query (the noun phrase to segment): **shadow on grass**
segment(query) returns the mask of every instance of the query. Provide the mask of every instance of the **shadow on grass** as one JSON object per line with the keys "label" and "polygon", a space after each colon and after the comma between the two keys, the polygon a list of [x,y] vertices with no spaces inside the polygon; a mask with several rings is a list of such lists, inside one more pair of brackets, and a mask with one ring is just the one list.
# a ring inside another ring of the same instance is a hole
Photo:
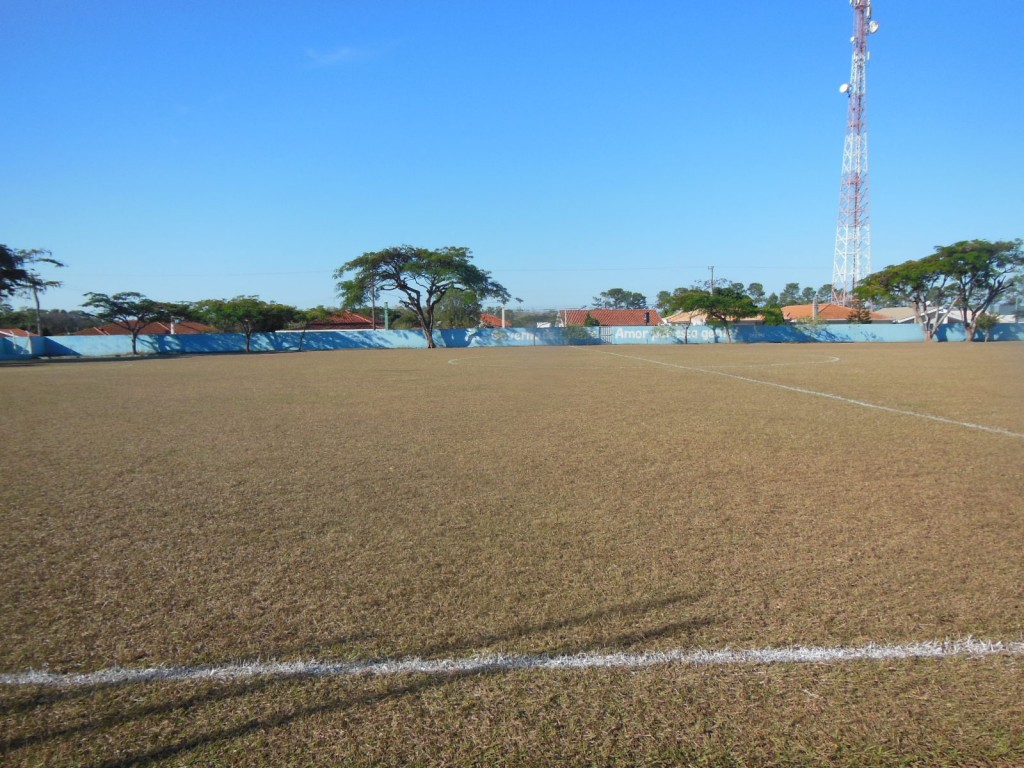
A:
{"label": "shadow on grass", "polygon": [[[695,594],[677,594],[662,598],[642,600],[626,604],[613,606],[570,617],[519,627],[500,633],[481,634],[448,643],[441,643],[420,649],[412,655],[427,658],[445,657],[456,653],[473,651],[502,643],[580,626],[594,625],[604,619],[640,615],[683,603],[690,604],[695,602],[702,596]],[[544,653],[552,655],[587,652],[600,648],[619,650],[636,644],[639,640],[630,641],[613,639],[608,641],[596,641],[582,645],[546,648]],[[700,620],[679,623],[690,627],[689,632],[708,623]],[[643,630],[632,634],[643,635]]]}
{"label": "shadow on grass", "polygon": [[[173,740],[171,733],[162,738],[167,742],[112,760],[95,763],[99,768],[123,768],[176,757],[201,748],[231,741],[255,733],[278,728],[307,717],[378,704],[456,682],[462,679],[507,674],[502,668],[429,674],[421,673],[396,678],[396,684],[383,691],[340,694],[308,706],[295,708],[284,705],[278,711],[255,717],[245,717],[244,722]],[[99,714],[78,723],[54,729],[42,725],[37,732],[0,740],[0,755],[65,738],[85,735],[156,717],[165,717],[209,705],[214,705],[294,684],[297,678],[263,677],[250,680],[213,683],[210,689],[197,693],[174,697],[162,702],[141,704],[119,712]],[[422,658],[436,657],[567,628],[591,624],[610,617],[636,616],[695,599],[693,595],[677,595],[611,607],[564,619],[526,626],[504,633],[480,636],[462,641],[428,647],[416,654]],[[659,638],[687,634],[711,624],[711,620],[701,618],[669,622],[588,642],[566,643],[544,650],[548,656],[583,654],[599,649],[624,649]],[[78,689],[31,691],[24,699],[3,705],[3,714],[26,713],[87,698],[111,685],[96,685]],[[115,739],[108,739],[113,746],[124,747]],[[155,686],[161,683],[124,684]]]}

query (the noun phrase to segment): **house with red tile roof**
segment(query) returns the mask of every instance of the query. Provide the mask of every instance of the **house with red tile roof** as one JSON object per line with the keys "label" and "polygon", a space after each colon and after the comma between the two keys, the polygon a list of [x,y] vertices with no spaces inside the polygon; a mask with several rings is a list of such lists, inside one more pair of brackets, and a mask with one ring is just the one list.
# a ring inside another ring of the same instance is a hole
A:
{"label": "house with red tile roof", "polygon": [[493,314],[487,313],[482,313],[480,317],[481,326],[491,328],[504,328],[511,327],[511,325],[508,321],[504,321],[499,317]]}
{"label": "house with red tile roof", "polygon": [[662,324],[662,318],[656,309],[593,309],[558,310],[558,323],[559,327],[576,326],[582,326],[586,324],[588,316],[603,326],[656,326]]}
{"label": "house with red tile roof", "polygon": [[[853,310],[851,307],[829,303],[790,305],[781,308],[786,322],[792,323],[810,319],[816,316],[826,323],[847,323]],[[871,311],[870,316],[872,321],[884,323],[891,322],[891,318]]]}
{"label": "house with red tile roof", "polygon": [[0,336],[11,337],[32,337],[38,334],[18,328],[0,328]]}
{"label": "house with red tile roof", "polygon": [[372,319],[348,310],[343,310],[322,320],[315,321],[309,326],[309,330],[369,330],[376,329]]}
{"label": "house with red tile roof", "polygon": [[[148,323],[139,330],[139,335],[180,335],[210,333],[218,332],[214,327],[195,321],[161,321]],[[101,335],[106,336],[131,335],[129,330],[125,326],[114,323],[86,329],[76,332],[70,335]]]}

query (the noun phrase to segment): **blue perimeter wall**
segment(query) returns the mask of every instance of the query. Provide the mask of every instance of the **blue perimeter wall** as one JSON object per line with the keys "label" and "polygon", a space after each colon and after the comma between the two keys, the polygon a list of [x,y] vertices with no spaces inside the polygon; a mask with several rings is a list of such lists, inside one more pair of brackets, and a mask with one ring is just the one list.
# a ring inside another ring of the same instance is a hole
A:
{"label": "blue perimeter wall", "polygon": [[[731,343],[725,329],[706,326],[678,327],[634,327],[469,329],[436,331],[433,337],[439,347],[460,348],[470,347],[611,344],[686,344]],[[872,342],[921,342],[924,337],[919,326],[911,324],[838,324],[809,328],[802,326],[735,326],[730,329],[732,343]],[[286,331],[253,335],[251,346],[253,352],[282,351],[320,350],[426,348],[425,339],[420,331],[382,331]],[[0,338],[0,359],[28,359],[42,356],[53,357],[70,356],[103,357],[131,355],[130,336],[60,336],[54,337]],[[137,346],[141,354],[244,353],[245,341],[243,334],[140,335]],[[1000,324],[991,335],[994,341],[1024,341],[1024,324]],[[940,341],[963,341],[964,333],[962,325],[941,326],[938,337]]]}

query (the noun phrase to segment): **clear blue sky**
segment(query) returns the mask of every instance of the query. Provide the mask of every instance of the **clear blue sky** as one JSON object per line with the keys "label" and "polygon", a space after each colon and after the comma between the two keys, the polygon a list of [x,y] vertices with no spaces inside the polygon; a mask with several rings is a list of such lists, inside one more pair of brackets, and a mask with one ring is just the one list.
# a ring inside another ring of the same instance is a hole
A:
{"label": "clear blue sky", "polygon": [[[45,296],[45,307],[75,308],[85,292],[139,291],[158,300],[193,300],[247,294],[301,306],[336,303],[332,271],[350,258],[391,245],[464,246],[527,307],[581,307],[600,291],[616,286],[648,295],[716,276],[777,290],[790,280],[816,287],[831,280],[847,100],[837,90],[849,77],[852,10],[846,0],[741,1],[653,0],[334,0],[281,2],[173,0],[6,0],[1,4],[0,241],[14,248],[48,248],[69,267],[46,275],[66,282]],[[1024,4],[1019,0],[877,0],[868,74],[874,268],[925,255],[936,245],[972,238],[1005,239],[1024,236]]]}

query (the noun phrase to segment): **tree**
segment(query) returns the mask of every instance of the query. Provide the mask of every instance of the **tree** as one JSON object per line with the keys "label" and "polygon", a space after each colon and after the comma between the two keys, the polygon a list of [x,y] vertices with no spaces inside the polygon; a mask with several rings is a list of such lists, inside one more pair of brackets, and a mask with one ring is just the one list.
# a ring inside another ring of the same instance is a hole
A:
{"label": "tree", "polygon": [[647,300],[646,296],[638,292],[627,291],[621,288],[612,288],[601,293],[593,299],[594,308],[623,309],[643,309],[647,307]]}
{"label": "tree", "polygon": [[872,321],[870,309],[865,304],[863,300],[855,297],[851,303],[851,310],[847,317],[847,321],[852,324],[870,324]]}
{"label": "tree", "polygon": [[[473,291],[456,288],[448,291],[439,303],[435,316],[435,321],[438,327],[451,329],[477,327],[480,322],[480,317],[483,310],[480,300]],[[500,316],[501,312],[499,307],[496,314]]]}
{"label": "tree", "polygon": [[300,331],[298,347],[299,352],[303,351],[303,346],[306,333],[313,323],[325,321],[331,316],[332,311],[321,305],[315,307],[303,310],[296,310],[288,324]]}
{"label": "tree", "polygon": [[669,309],[673,311],[700,312],[704,313],[710,324],[724,326],[728,337],[731,342],[730,323],[744,318],[753,317],[761,313],[752,298],[745,293],[730,286],[717,288],[713,291],[691,290],[681,297],[679,303],[671,305]]}
{"label": "tree", "polygon": [[766,296],[763,284],[756,282],[752,282],[747,286],[746,291],[757,306],[763,306],[765,302]]}
{"label": "tree", "polygon": [[933,339],[941,319],[940,310],[949,304],[952,294],[948,286],[949,276],[944,273],[938,259],[934,255],[889,266],[884,269],[866,276],[854,290],[854,295],[864,301],[909,304],[913,309],[917,323],[922,327],[926,341]]}
{"label": "tree", "polygon": [[781,326],[787,324],[781,307],[776,304],[766,306],[760,309],[763,320],[763,324],[767,326]]}
{"label": "tree", "polygon": [[0,299],[4,299],[17,293],[24,288],[25,282],[29,278],[29,273],[24,267],[17,255],[18,252],[10,249],[5,245],[0,244]]}
{"label": "tree", "polygon": [[158,302],[148,298],[137,292],[121,292],[110,296],[102,293],[88,292],[82,306],[95,310],[91,314],[97,319],[105,323],[112,323],[128,331],[131,337],[132,354],[137,354],[137,339],[143,329],[151,323],[170,318],[181,305]]}
{"label": "tree", "polygon": [[[799,295],[801,303],[810,304],[814,302],[818,298],[819,294],[812,287],[808,286],[808,287],[803,288]],[[827,301],[827,297],[824,297]]]}
{"label": "tree", "polygon": [[217,299],[203,300],[192,305],[192,313],[222,331],[243,333],[245,337],[245,352],[251,352],[251,338],[255,332],[274,332],[284,328],[295,319],[298,310],[293,306],[264,301],[255,296],[246,296],[242,295],[229,300]]}
{"label": "tree", "polygon": [[[95,319],[86,313],[78,310],[69,311],[61,309],[41,310],[38,320],[41,321],[42,335],[51,336],[69,334],[95,325]],[[0,308],[0,326],[11,328],[20,328],[24,330],[31,330],[37,327],[37,316],[33,309],[25,306],[16,310],[4,303]]]}
{"label": "tree", "polygon": [[39,294],[50,288],[62,286],[62,282],[53,280],[45,280],[34,267],[41,264],[48,264],[56,267],[63,268],[65,264],[53,258],[50,251],[43,249],[15,250],[15,258],[19,261],[19,265],[26,271],[26,277],[22,282],[21,293],[32,296],[35,307],[36,333],[43,336]]}
{"label": "tree", "polygon": [[987,312],[979,315],[975,318],[974,329],[982,334],[985,342],[991,341],[992,332],[999,323],[999,318],[995,315]]}
{"label": "tree", "polygon": [[867,276],[855,290],[855,295],[864,300],[896,301],[910,304],[927,340],[932,340],[943,317],[954,311],[958,312],[965,327],[967,341],[973,340],[977,319],[1001,296],[1006,294],[1023,279],[1024,257],[1021,240],[993,242],[983,240],[959,241],[951,246],[937,246],[931,255],[892,266]]}
{"label": "tree", "polygon": [[655,305],[662,314],[671,314],[672,311],[679,311],[677,310],[671,310],[670,307],[677,306],[680,302],[683,296],[694,290],[699,290],[698,288],[686,287],[679,287],[670,292],[663,290],[658,293]]}
{"label": "tree", "polygon": [[996,300],[1007,293],[1024,278],[1024,240],[1013,241],[990,242],[986,240],[961,241],[949,246],[937,246],[935,256],[938,261],[938,268],[949,277],[953,295],[952,307],[958,311],[965,328],[965,341],[973,341],[978,318],[986,313]]}
{"label": "tree", "polygon": [[[471,291],[481,300],[492,297],[504,303],[511,297],[506,289],[492,279],[489,273],[472,264],[472,252],[466,247],[445,247],[434,250],[404,245],[367,253],[342,265],[334,274],[337,284],[338,293],[346,307],[355,306],[364,302],[373,291],[398,291],[402,296],[399,303],[414,313],[419,321],[428,348],[436,348],[433,336],[435,313],[439,304],[449,291],[456,288]],[[352,277],[344,280],[345,275],[354,272]]]}
{"label": "tree", "polygon": [[800,303],[800,288],[799,283],[792,282],[785,285],[778,299],[780,305],[785,306],[794,305]]}

